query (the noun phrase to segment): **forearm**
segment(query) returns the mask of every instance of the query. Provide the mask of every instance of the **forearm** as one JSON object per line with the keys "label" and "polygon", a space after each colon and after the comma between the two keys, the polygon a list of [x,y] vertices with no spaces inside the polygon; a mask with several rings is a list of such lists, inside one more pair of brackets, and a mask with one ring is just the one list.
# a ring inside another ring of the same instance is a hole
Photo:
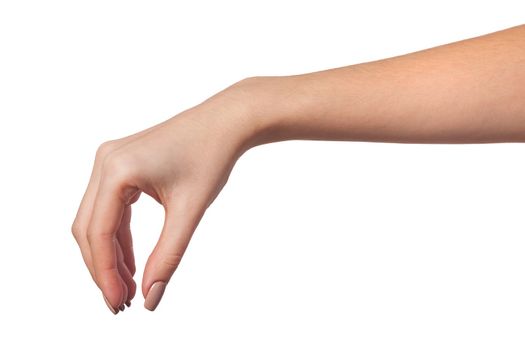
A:
{"label": "forearm", "polygon": [[525,25],[487,35],[388,59],[312,73],[286,77],[259,77],[247,79],[239,84],[250,104],[251,120],[256,127],[251,139],[252,145],[291,139],[310,139],[432,143],[525,142]]}
{"label": "forearm", "polygon": [[91,178],[72,227],[72,232],[80,248],[88,270],[99,287],[110,310],[115,313],[129,305],[135,294],[136,285],[133,279],[135,264],[130,228],[131,206],[143,192],[157,200],[165,208],[165,220],[161,236],[146,265],[142,281],[146,309],[155,310],[172,275],[177,267],[202,216],[224,185],[238,157],[249,148],[263,143],[292,139],[354,140],[403,142],[486,142],[525,141],[525,25],[486,36],[394,58],[315,73],[286,77],[251,78],[240,82],[170,119],[144,131],[102,144],[97,152]]}

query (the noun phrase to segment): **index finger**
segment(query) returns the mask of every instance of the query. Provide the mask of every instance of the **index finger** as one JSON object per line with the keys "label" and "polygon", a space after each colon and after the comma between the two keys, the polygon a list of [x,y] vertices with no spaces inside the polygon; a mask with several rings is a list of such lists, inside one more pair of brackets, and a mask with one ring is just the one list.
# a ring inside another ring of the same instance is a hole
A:
{"label": "index finger", "polygon": [[124,300],[128,292],[126,285],[118,270],[117,259],[117,254],[116,235],[121,222],[125,206],[121,193],[117,184],[106,177],[102,177],[100,184],[93,206],[93,210],[87,233],[95,279],[107,302],[115,311],[127,300]]}

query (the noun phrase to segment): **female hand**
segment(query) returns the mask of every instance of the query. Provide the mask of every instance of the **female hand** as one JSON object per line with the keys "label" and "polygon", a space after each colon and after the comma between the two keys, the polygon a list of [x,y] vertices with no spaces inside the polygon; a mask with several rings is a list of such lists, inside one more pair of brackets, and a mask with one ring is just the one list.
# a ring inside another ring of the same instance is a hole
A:
{"label": "female hand", "polygon": [[132,136],[107,143],[100,147],[89,184],[73,226],[73,232],[81,248],[84,259],[94,279],[114,312],[132,299],[135,293],[135,285],[132,278],[135,269],[129,228],[130,206],[142,192],[149,194],[164,206],[167,215],[160,239],[146,265],[142,287],[148,309],[153,310],[158,303],[166,285],[178,264],[194,230],[203,214],[224,185],[235,162],[241,154],[254,145],[291,139],[341,140],[430,143],[525,142],[525,70],[523,65],[525,54],[525,24],[475,38],[388,59],[289,77],[254,77],[236,84],[199,105],[157,126]]}
{"label": "female hand", "polygon": [[151,128],[127,137],[102,144],[97,151],[91,178],[72,227],[73,234],[80,248],[84,260],[95,282],[100,289],[109,308],[114,313],[124,309],[124,304],[129,305],[136,292],[136,285],[133,279],[135,265],[130,228],[131,206],[143,192],[157,200],[165,208],[165,221],[158,243],[148,259],[143,276],[142,289],[147,310],[155,310],[167,284],[178,265],[194,231],[206,209],[212,202],[225,184],[232,168],[239,156],[247,149],[251,126],[243,120],[247,114],[247,101],[242,84],[238,83],[209,99],[203,103]]}

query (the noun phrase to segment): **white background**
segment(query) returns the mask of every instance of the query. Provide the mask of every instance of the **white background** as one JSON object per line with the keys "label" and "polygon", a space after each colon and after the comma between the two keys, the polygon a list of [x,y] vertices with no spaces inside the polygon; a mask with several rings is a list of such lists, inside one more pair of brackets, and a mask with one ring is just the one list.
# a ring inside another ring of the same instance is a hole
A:
{"label": "white background", "polygon": [[[157,311],[151,313],[142,308],[143,298],[139,291],[131,308],[115,316],[108,311],[84,264],[69,230],[88,179],[96,147],[103,141],[131,134],[159,122],[199,102],[241,78],[256,75],[286,75],[330,68],[401,54],[525,23],[521,1],[315,1],[142,1],[19,1],[0,1],[0,145],[2,190],[0,197],[0,349],[66,348],[291,349],[523,349],[525,345],[525,204],[525,147],[520,144],[467,145],[414,145],[295,141],[263,146],[249,151],[240,159],[227,184],[202,221]],[[159,234],[163,217],[162,208],[145,195],[134,207],[133,228],[138,267],[137,280],[140,287],[143,265]]]}

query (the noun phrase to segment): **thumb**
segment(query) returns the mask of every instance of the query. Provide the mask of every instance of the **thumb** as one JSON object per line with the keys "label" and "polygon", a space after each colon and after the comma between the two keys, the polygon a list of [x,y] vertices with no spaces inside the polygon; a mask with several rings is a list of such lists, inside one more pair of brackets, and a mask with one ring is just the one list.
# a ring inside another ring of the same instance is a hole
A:
{"label": "thumb", "polygon": [[142,284],[142,291],[145,298],[144,307],[151,311],[155,310],[161,299],[168,282],[177,268],[188,245],[193,233],[199,222],[205,210],[205,206],[200,206],[195,203],[187,203],[189,201],[175,200],[173,204],[165,205],[165,220],[161,235],[155,247],[146,264]]}

